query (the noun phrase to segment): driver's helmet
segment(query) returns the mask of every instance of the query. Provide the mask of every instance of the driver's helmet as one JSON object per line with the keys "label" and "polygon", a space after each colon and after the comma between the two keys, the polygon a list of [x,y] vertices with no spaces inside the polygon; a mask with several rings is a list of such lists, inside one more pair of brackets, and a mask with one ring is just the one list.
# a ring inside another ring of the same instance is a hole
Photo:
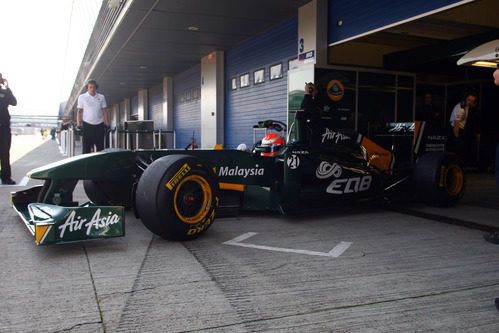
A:
{"label": "driver's helmet", "polygon": [[269,133],[262,139],[260,147],[261,152],[261,156],[273,156],[284,146],[285,142],[284,138],[280,135],[277,133]]}

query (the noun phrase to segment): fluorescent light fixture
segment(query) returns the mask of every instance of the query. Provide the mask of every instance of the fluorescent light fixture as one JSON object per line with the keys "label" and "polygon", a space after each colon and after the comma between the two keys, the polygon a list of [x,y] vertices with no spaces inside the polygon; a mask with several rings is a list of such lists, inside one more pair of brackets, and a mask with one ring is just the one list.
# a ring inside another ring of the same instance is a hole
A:
{"label": "fluorescent light fixture", "polygon": [[199,27],[193,26],[189,26],[187,29],[190,31],[199,31],[200,29]]}
{"label": "fluorescent light fixture", "polygon": [[497,68],[498,63],[497,62],[487,61],[477,61],[473,63],[470,65],[480,67],[493,68]]}
{"label": "fluorescent light fixture", "polygon": [[457,61],[457,65],[467,65],[478,66],[482,67],[495,68],[499,62],[499,39],[497,39],[481,45],[473,49],[466,54]]}

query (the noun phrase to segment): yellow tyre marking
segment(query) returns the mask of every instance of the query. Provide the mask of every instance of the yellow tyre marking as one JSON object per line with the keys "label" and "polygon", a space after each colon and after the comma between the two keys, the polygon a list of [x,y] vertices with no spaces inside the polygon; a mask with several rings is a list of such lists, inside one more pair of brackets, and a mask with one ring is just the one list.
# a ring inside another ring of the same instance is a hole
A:
{"label": "yellow tyre marking", "polygon": [[444,182],[444,187],[446,191],[449,195],[456,196],[460,193],[464,185],[464,178],[462,170],[457,164],[452,164],[447,167],[445,171]]}

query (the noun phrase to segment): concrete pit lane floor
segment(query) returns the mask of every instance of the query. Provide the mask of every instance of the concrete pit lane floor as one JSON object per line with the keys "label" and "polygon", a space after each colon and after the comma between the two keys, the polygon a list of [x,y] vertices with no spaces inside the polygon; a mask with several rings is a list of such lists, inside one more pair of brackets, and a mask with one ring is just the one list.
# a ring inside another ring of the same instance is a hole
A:
{"label": "concrete pit lane floor", "polygon": [[[490,228],[499,228],[499,199],[491,175],[471,174],[467,191],[461,203],[454,208],[435,208],[416,203],[404,206],[402,212],[375,205],[360,205],[333,207],[327,211],[306,211],[287,216],[267,212],[242,214],[236,217],[216,219],[210,230],[196,241],[172,242],[153,235],[128,211],[126,218],[126,237],[49,246],[36,246],[33,238],[9,204],[9,192],[36,185],[38,181],[30,180],[26,186],[0,186],[0,207],[2,214],[0,229],[0,332],[499,332],[499,314],[494,305],[494,298],[499,296],[499,246],[483,241],[484,230],[440,222],[438,216],[458,221],[466,221]],[[49,140],[13,163],[14,180],[19,181],[29,169],[61,159],[56,143]],[[82,202],[86,200],[79,184],[74,197]],[[422,217],[413,212],[424,212]]]}

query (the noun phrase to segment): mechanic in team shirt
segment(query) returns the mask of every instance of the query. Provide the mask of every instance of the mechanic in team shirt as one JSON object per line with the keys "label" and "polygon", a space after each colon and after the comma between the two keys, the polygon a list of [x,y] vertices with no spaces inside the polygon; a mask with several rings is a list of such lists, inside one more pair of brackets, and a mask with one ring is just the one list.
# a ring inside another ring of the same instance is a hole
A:
{"label": "mechanic in team shirt", "polygon": [[103,94],[97,93],[98,86],[95,80],[89,80],[87,83],[87,92],[79,96],[77,106],[78,111],[77,118],[77,126],[80,127],[83,125],[82,150],[82,154],[90,153],[95,145],[95,151],[100,151],[104,149],[104,142],[106,129],[109,125],[106,100]]}
{"label": "mechanic in team shirt", "polygon": [[1,175],[1,181],[3,185],[13,185],[17,183],[11,178],[10,153],[11,141],[10,116],[8,109],[8,105],[16,106],[17,101],[9,87],[8,81],[2,77],[0,72],[0,153]]}
{"label": "mechanic in team shirt", "polygon": [[476,152],[477,142],[480,143],[480,119],[481,117],[476,106],[477,102],[477,97],[476,93],[472,91],[468,91],[465,95],[463,100],[454,107],[449,121],[452,129],[451,146],[451,150],[458,154],[463,159],[464,166],[476,164]]}

